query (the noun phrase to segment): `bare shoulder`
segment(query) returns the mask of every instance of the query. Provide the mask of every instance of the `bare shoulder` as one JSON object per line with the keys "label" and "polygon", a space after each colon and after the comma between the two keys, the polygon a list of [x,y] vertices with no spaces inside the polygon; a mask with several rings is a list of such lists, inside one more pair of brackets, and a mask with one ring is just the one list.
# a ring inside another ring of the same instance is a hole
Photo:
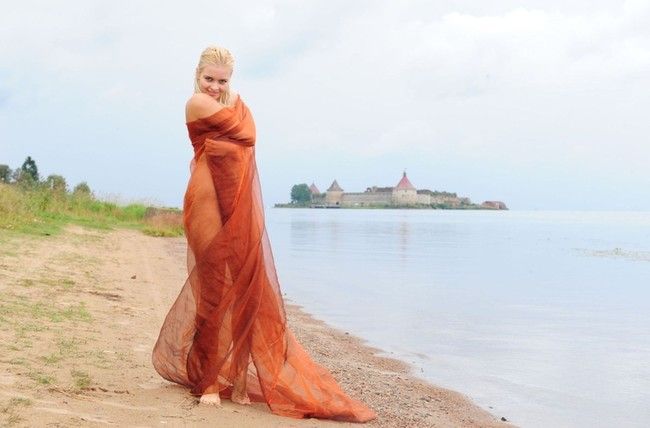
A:
{"label": "bare shoulder", "polygon": [[189,99],[186,104],[186,121],[189,122],[201,118],[210,116],[221,110],[224,106],[205,93],[194,93]]}

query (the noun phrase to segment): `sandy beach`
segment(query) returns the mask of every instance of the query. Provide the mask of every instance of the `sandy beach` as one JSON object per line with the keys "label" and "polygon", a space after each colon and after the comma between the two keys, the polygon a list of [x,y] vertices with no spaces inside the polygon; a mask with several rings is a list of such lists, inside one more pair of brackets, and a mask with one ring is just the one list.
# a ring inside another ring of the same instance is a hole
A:
{"label": "sandy beach", "polygon": [[[297,420],[274,416],[263,403],[240,407],[225,400],[220,408],[202,406],[183,388],[169,383],[159,377],[150,364],[150,353],[163,319],[186,278],[184,238],[152,238],[133,230],[100,231],[71,226],[57,236],[36,236],[0,231],[0,424],[15,426],[105,426],[315,427],[357,425],[312,419]],[[399,361],[378,356],[376,350],[364,345],[363,341],[343,331],[338,331],[315,319],[291,302],[286,302],[290,327],[315,360],[328,367],[347,392],[371,406],[378,414],[378,419],[366,425],[381,427],[473,427],[511,426],[474,404],[460,393],[436,387],[411,376],[407,365]]]}

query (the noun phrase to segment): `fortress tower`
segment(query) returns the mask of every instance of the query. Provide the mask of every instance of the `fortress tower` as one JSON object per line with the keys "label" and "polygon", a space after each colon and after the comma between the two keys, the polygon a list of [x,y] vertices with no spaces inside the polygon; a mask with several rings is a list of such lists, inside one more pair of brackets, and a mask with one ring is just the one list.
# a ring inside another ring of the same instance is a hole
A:
{"label": "fortress tower", "polygon": [[398,205],[415,205],[418,201],[417,192],[416,188],[412,184],[407,177],[405,170],[403,176],[396,186],[393,189],[392,194],[392,198],[393,204]]}
{"label": "fortress tower", "polygon": [[340,205],[342,200],[343,190],[338,184],[336,180],[334,180],[330,187],[327,189],[326,194],[325,200],[328,205]]}
{"label": "fortress tower", "polygon": [[318,195],[321,193],[317,187],[315,185],[313,181],[312,183],[309,187],[309,190],[312,195]]}

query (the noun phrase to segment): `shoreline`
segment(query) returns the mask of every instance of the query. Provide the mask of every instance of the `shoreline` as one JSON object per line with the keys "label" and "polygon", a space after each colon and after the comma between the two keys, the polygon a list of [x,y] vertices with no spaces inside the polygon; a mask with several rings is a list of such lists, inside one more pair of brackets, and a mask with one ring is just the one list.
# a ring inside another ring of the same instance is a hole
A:
{"label": "shoreline", "polygon": [[[186,389],[163,380],[151,367],[150,353],[163,319],[186,278],[185,265],[186,250],[184,238],[153,238],[134,230],[122,229],[105,232],[69,225],[62,233],[52,236],[25,235],[0,230],[0,294],[0,344],[3,356],[0,360],[0,424],[28,426],[54,424],[69,426],[133,425],[158,426],[213,426],[217,422],[225,426],[312,427],[361,425],[313,419],[297,420],[273,415],[263,403],[240,407],[225,399],[220,409],[199,405]],[[510,426],[474,404],[462,394],[434,386],[412,375],[410,364],[377,354],[380,350],[367,346],[362,339],[336,329],[313,317],[296,304],[285,299],[287,322],[299,341],[314,359],[330,371],[348,394],[365,402],[377,412],[379,418],[365,425],[378,427],[481,426]]]}
{"label": "shoreline", "polygon": [[[289,325],[301,344],[307,349],[314,360],[328,368],[346,392],[367,404],[377,412],[379,418],[366,426],[399,427],[438,427],[442,426],[457,427],[479,427],[514,426],[503,421],[474,403],[466,396],[459,392],[437,386],[413,374],[414,367],[403,360],[382,355],[383,350],[371,346],[362,338],[331,326],[304,310],[302,306],[285,299],[285,306]],[[338,352],[323,351],[320,349],[333,349],[328,345],[336,345]]]}

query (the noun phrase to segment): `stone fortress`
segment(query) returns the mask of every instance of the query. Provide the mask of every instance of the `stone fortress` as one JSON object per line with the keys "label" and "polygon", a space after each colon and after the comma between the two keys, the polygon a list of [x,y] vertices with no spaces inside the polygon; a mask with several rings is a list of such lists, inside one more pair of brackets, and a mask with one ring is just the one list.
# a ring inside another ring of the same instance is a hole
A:
{"label": "stone fortress", "polygon": [[456,193],[433,191],[426,189],[417,189],[410,181],[405,172],[395,187],[381,187],[373,186],[368,188],[363,192],[345,192],[335,179],[325,193],[320,192],[313,182],[309,188],[312,198],[310,206],[314,208],[342,208],[365,207],[391,208],[396,207],[464,209],[507,209],[506,205],[499,201],[486,201],[479,205],[471,202],[469,198],[463,197],[458,197]]}

